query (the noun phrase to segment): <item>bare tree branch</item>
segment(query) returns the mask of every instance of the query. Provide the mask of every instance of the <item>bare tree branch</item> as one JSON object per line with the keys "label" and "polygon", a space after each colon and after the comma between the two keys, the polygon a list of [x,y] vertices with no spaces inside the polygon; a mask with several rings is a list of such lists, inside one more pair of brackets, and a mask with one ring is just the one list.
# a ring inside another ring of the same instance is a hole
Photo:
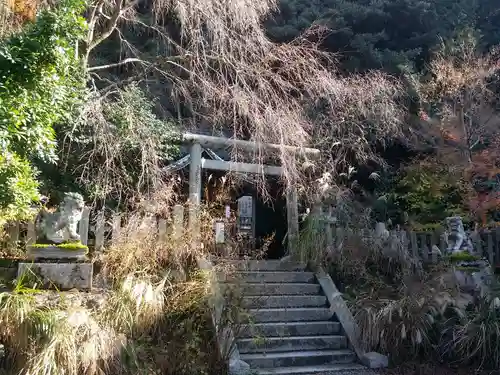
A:
{"label": "bare tree branch", "polygon": [[[96,47],[109,37],[112,33],[116,30],[118,22],[122,13],[123,5],[123,0],[114,0],[114,7],[113,12],[109,19],[105,28],[101,32],[100,36],[96,38],[97,39],[92,38],[88,46],[87,53],[88,54]],[[92,33],[94,33],[94,29],[92,29]]]}
{"label": "bare tree branch", "polygon": [[86,69],[90,72],[95,72],[93,71],[108,69],[118,67],[126,64],[133,63],[139,63],[148,66],[152,64],[148,62],[137,58],[127,58],[117,63],[108,64],[99,66],[88,67],[90,68]]}

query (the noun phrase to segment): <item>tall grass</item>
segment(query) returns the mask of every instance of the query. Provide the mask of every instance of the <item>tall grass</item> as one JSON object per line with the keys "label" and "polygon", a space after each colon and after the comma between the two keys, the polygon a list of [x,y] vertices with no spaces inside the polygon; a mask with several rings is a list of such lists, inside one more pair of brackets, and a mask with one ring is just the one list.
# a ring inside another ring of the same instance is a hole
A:
{"label": "tall grass", "polygon": [[442,338],[440,346],[443,357],[448,360],[456,363],[471,364],[492,369],[500,369],[500,307],[497,299],[481,298],[476,305],[471,305],[467,311],[458,313],[446,323],[442,333]]}
{"label": "tall grass", "polygon": [[109,363],[116,352],[112,334],[107,332],[97,325],[90,315],[84,311],[68,311],[60,309],[49,309],[36,305],[33,298],[20,288],[12,292],[3,292],[0,296],[1,306],[2,342],[6,345],[8,369],[17,369],[20,373],[28,375],[84,374],[93,375],[101,374],[109,368]]}

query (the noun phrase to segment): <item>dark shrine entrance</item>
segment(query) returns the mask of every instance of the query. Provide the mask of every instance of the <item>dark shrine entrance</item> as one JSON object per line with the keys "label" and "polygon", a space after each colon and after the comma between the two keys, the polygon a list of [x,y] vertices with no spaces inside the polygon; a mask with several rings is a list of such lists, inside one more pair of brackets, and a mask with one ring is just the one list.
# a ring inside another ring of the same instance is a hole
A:
{"label": "dark shrine entrance", "polygon": [[[255,216],[254,220],[255,230],[255,252],[260,254],[267,259],[279,259],[285,256],[287,251],[287,245],[285,242],[285,237],[288,229],[286,205],[286,199],[284,195],[283,187],[279,184],[278,179],[270,177],[268,183],[268,199],[264,199],[257,189],[252,184],[245,184],[242,188],[238,189],[238,193],[235,200],[243,196],[251,196],[255,202]],[[235,202],[235,207],[237,210],[237,202]]]}
{"label": "dark shrine entrance", "polygon": [[237,186],[227,187],[227,193],[222,203],[220,199],[221,190],[225,190],[220,184],[227,176],[227,172],[223,171],[204,170],[202,174],[202,201],[214,203],[218,200],[221,212],[225,206],[229,206],[232,213],[236,216],[234,226],[226,228],[228,234],[235,235],[238,231],[239,200],[251,198],[253,206],[253,220],[247,224],[252,228],[252,241],[247,244],[240,241],[241,253],[251,257],[256,256],[266,259],[279,259],[285,256],[287,252],[286,234],[288,230],[287,211],[287,203],[282,184],[277,176],[266,176],[267,199],[264,198],[262,193],[256,185],[250,182],[241,182]]}

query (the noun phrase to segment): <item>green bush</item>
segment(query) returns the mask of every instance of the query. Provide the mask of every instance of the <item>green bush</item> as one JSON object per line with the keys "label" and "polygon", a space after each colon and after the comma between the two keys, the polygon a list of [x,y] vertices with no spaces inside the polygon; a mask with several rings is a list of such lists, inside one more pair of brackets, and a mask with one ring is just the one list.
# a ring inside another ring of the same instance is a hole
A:
{"label": "green bush", "polygon": [[425,228],[426,225],[440,223],[447,217],[456,215],[461,216],[466,220],[468,219],[466,214],[464,198],[466,193],[463,191],[460,178],[452,174],[444,168],[430,162],[423,162],[410,165],[404,168],[399,175],[394,181],[391,190],[387,193],[388,199],[391,204],[407,214],[409,222]]}
{"label": "green bush", "polygon": [[38,185],[35,174],[27,160],[21,158],[17,155],[6,152],[4,155],[0,155],[0,225],[4,220],[22,219],[27,218],[30,213],[29,207],[32,201],[36,201],[39,198],[37,189]]}
{"label": "green bush", "polygon": [[83,38],[86,28],[86,20],[82,17],[85,2],[78,0],[65,0],[55,10],[45,10],[40,13],[34,23],[30,24],[23,30],[0,42],[0,151],[2,157],[0,168],[0,218],[6,219],[23,216],[32,200],[36,199],[37,185],[31,163],[33,158],[38,158],[46,162],[53,162],[56,158],[54,125],[60,122],[70,120],[76,107],[83,102],[85,91],[85,80],[76,51],[78,40]]}

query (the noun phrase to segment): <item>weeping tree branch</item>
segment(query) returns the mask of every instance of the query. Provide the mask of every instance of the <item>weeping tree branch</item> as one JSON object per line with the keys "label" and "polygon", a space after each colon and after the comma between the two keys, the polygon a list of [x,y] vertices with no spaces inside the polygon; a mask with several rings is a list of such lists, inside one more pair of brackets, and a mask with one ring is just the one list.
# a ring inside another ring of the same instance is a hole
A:
{"label": "weeping tree branch", "polygon": [[[239,2],[222,2],[218,0],[153,0],[151,17],[139,19],[136,8],[137,2],[128,0],[96,0],[89,14],[88,48],[85,55],[87,65],[92,52],[116,31],[122,47],[118,61],[87,68],[92,73],[110,70],[130,63],[138,76],[153,75],[168,82],[168,90],[173,102],[185,106],[193,117],[192,122],[198,124],[203,121],[215,131],[230,134],[235,138],[282,145],[281,151],[269,156],[262,148],[252,155],[244,154],[237,149],[231,154],[234,160],[245,158],[258,163],[274,157],[282,165],[289,185],[300,183],[307,188],[300,165],[304,164],[305,155],[297,158],[286,151],[286,145],[298,147],[319,146],[324,153],[321,168],[330,170],[333,176],[339,173],[354,160],[366,161],[375,157],[371,149],[371,139],[382,139],[401,133],[402,106],[397,102],[403,87],[399,82],[380,73],[372,73],[344,78],[337,74],[334,57],[321,51],[318,45],[309,40],[320,40],[327,31],[317,28],[288,44],[274,44],[268,39],[262,26],[262,20],[277,7],[276,0],[259,0]],[[152,54],[145,50],[144,46],[126,39],[125,29],[137,28],[156,40],[158,49]],[[178,21],[172,26],[172,17]]]}

